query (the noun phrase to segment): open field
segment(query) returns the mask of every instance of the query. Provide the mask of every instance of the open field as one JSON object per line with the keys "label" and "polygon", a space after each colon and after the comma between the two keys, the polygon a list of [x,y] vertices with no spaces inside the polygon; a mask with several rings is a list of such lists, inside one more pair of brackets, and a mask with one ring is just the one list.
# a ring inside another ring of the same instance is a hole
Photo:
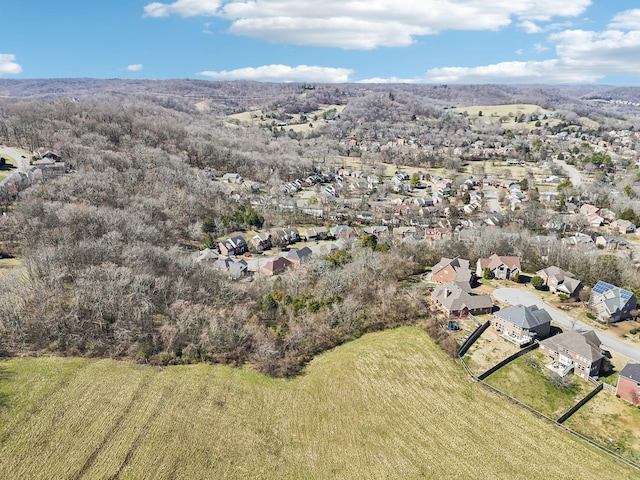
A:
{"label": "open field", "polygon": [[[346,105],[327,105],[315,111],[310,112],[306,114],[307,120],[303,122],[298,114],[292,115],[293,118],[288,121],[288,125],[283,127],[286,131],[293,130],[297,132],[307,132],[316,127],[321,126],[324,122],[322,114],[330,110],[335,109],[338,116],[345,109]],[[229,115],[226,124],[233,127],[244,126],[242,127],[253,126],[270,126],[275,120],[264,116],[264,112],[260,109],[256,109],[235,114]],[[308,126],[311,123],[313,127]],[[279,123],[276,119],[275,123]]]}
{"label": "open field", "polygon": [[557,478],[633,478],[639,473],[472,382],[457,363],[446,357],[427,335],[417,328],[403,328],[368,335],[320,356],[309,365],[304,375],[292,380],[271,379],[245,369],[206,365],[183,366],[157,369],[104,360],[49,358],[14,359],[0,363],[0,478],[252,478],[262,479],[337,478]]}

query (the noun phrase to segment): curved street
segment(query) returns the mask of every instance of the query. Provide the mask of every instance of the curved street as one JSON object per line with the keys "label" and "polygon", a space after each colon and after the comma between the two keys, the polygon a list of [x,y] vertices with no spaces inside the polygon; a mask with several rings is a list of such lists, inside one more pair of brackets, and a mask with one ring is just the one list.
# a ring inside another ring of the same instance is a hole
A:
{"label": "curved street", "polygon": [[7,147],[3,145],[0,145],[0,156],[6,155],[10,157],[16,161],[18,171],[27,174],[29,167],[29,158],[23,157],[21,153],[16,150],[12,148]]}
{"label": "curved street", "polygon": [[[581,331],[586,330],[594,330],[591,326],[579,321],[548,305],[534,293],[522,289],[514,288],[499,288],[494,291],[493,295],[497,300],[511,304],[511,305],[522,304],[526,306],[535,305],[546,310],[550,315],[554,323],[566,329],[572,329]],[[610,334],[605,331],[595,330],[602,343],[603,347],[626,356],[636,361],[640,361],[640,349],[621,340]]]}

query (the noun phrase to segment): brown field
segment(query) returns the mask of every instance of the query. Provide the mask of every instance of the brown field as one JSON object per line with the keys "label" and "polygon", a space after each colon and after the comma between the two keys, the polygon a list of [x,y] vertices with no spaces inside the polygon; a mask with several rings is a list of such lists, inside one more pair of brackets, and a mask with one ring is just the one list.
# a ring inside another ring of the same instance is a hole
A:
{"label": "brown field", "polygon": [[292,380],[272,379],[245,369],[211,365],[178,366],[159,369],[112,361],[68,358],[17,358],[0,363],[0,478],[122,478],[236,478],[240,479],[363,478],[456,478],[541,478],[550,476],[567,479],[637,478],[638,472],[472,382],[457,362],[446,357],[427,335],[417,328],[403,328],[369,335],[318,356],[302,375]]}

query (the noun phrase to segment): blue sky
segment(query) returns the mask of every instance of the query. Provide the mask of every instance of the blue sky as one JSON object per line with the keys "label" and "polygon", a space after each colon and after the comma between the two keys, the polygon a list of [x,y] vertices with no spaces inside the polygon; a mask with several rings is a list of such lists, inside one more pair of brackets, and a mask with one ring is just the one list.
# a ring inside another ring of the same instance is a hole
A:
{"label": "blue sky", "polygon": [[364,81],[430,83],[595,83],[640,85],[640,2],[629,0],[178,0],[174,1],[116,0],[104,2],[82,0],[1,0],[0,78],[62,78],[77,77],[155,79],[186,78],[222,80],[245,79],[262,81],[355,82]]}

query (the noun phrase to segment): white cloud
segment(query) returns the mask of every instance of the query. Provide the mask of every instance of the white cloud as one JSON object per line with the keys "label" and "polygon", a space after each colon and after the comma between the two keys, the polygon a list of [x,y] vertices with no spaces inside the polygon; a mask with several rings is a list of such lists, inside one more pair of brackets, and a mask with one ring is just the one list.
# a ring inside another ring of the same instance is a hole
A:
{"label": "white cloud", "polygon": [[633,30],[640,30],[640,9],[631,9],[619,13],[615,15],[607,27],[610,29]]}
{"label": "white cloud", "polygon": [[216,14],[221,4],[221,0],[176,0],[175,2],[167,4],[158,2],[147,4],[144,8],[145,15],[152,17],[165,17],[176,14],[182,17],[203,16],[212,16]]}
{"label": "white cloud", "polygon": [[524,52],[525,51],[521,48],[519,49],[518,49],[514,52],[518,55],[522,55]]}
{"label": "white cloud", "polygon": [[518,26],[526,31],[526,33],[533,34],[535,34],[543,32],[543,29],[535,23],[529,20],[525,20],[525,21],[519,23]]}
{"label": "white cloud", "polygon": [[0,75],[9,74],[18,74],[22,72],[22,67],[14,61],[16,60],[15,55],[11,54],[0,54]]}
{"label": "white cloud", "polygon": [[283,82],[297,82],[307,81],[322,83],[338,83],[349,82],[350,78],[354,71],[350,69],[315,66],[299,65],[294,67],[278,64],[274,64],[257,67],[249,67],[227,71],[203,71],[198,74],[204,76],[216,79],[225,80],[243,79],[248,80]]}
{"label": "white cloud", "polygon": [[427,72],[426,81],[437,83],[583,83],[594,82],[606,76],[628,76],[639,77],[640,39],[640,31],[623,32],[618,30],[608,30],[600,32],[577,30],[569,30],[549,35],[549,41],[555,43],[557,58],[541,61],[513,62],[502,62],[490,65],[471,67],[452,67],[434,68]]}
{"label": "white cloud", "polygon": [[405,79],[397,77],[382,78],[380,77],[376,77],[357,81],[356,83],[368,83],[383,84],[406,83],[424,83],[424,79],[419,78]]}
{"label": "white cloud", "polygon": [[591,0],[494,0],[489,4],[476,0],[370,0],[325,0],[321,3],[295,0],[178,0],[169,4],[154,2],[143,7],[147,16],[160,17],[176,14],[184,17],[200,15],[224,17],[231,21],[230,32],[237,34],[275,42],[305,45],[336,47],[348,49],[371,49],[382,46],[405,46],[414,42],[416,36],[433,34],[446,30],[497,30],[517,20],[530,29],[540,28],[533,22],[544,22],[556,17],[578,16],[590,5]]}
{"label": "white cloud", "polygon": [[535,43],[533,47],[534,51],[540,53],[545,51],[549,49],[550,48],[546,46],[541,43]]}
{"label": "white cloud", "polygon": [[141,64],[131,64],[126,67],[125,70],[130,71],[139,71],[143,69],[143,65]]}

